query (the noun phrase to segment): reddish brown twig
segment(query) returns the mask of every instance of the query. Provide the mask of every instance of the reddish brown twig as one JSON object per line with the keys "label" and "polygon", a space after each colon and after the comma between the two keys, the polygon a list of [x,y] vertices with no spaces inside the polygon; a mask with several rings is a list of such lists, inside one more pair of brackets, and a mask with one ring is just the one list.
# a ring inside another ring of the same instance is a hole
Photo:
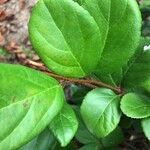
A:
{"label": "reddish brown twig", "polygon": [[9,52],[15,54],[18,59],[19,59],[21,64],[25,65],[30,67],[41,71],[49,76],[50,76],[60,81],[66,81],[77,84],[80,84],[91,88],[104,87],[108,88],[114,91],[119,94],[123,93],[122,92],[121,88],[119,87],[115,87],[98,80],[91,79],[85,78],[86,79],[82,78],[80,79],[74,78],[64,77],[60,75],[54,74],[56,73],[51,72],[45,67],[43,63],[34,61],[26,57],[23,58],[25,59],[20,59],[20,58],[19,56],[22,54],[24,54],[25,55],[21,49],[14,45],[14,50],[10,51],[9,49]]}

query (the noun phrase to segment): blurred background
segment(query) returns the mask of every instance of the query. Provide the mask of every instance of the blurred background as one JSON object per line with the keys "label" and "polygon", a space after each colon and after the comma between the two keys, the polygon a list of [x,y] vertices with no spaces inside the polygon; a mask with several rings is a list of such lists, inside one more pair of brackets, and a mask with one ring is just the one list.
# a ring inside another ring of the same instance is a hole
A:
{"label": "blurred background", "polygon": [[[20,60],[26,59],[26,57],[32,57],[30,58],[38,60],[38,58],[32,58],[34,55],[32,51],[32,48],[28,39],[28,31],[27,26],[31,10],[33,6],[36,2],[36,0],[0,0],[0,62],[5,62],[16,63]],[[20,52],[23,51],[22,53]]]}

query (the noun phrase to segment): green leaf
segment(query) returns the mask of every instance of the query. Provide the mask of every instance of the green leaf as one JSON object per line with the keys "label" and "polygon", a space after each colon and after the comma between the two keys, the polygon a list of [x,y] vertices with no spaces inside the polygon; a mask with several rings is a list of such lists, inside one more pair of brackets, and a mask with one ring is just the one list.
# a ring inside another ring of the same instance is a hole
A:
{"label": "green leaf", "polygon": [[123,142],[124,138],[123,133],[121,129],[122,128],[117,127],[116,129],[107,136],[101,139],[101,144],[102,142],[103,147],[108,148],[112,147],[117,146]]}
{"label": "green leaf", "polygon": [[131,89],[138,88],[146,90],[149,92],[150,92],[150,68],[149,70],[150,66],[150,51],[148,50],[146,51],[142,51],[142,53],[140,53],[133,63],[129,66],[127,73],[126,73],[124,78],[123,85],[126,89]]}
{"label": "green leaf", "polygon": [[95,89],[93,90],[87,94],[81,106],[81,114],[84,121],[89,131],[98,137],[104,137],[106,136],[116,128],[120,120],[121,114],[120,107],[119,109],[119,104],[120,98],[112,91],[108,89]]}
{"label": "green leaf", "polygon": [[141,56],[146,45],[147,47],[150,43],[150,38],[148,37],[141,37],[139,43],[139,44],[134,55],[131,57],[127,64],[123,69],[124,75],[124,77],[130,68],[131,66],[132,68],[132,66],[137,59]]}
{"label": "green leaf", "polygon": [[73,142],[72,142],[68,145],[66,146],[68,147],[61,147],[59,143],[57,143],[53,146],[54,147],[49,150],[77,150],[77,145]]}
{"label": "green leaf", "polygon": [[142,127],[145,135],[148,139],[149,141],[150,139],[150,117],[148,118],[146,118],[142,119],[141,124],[142,122]]}
{"label": "green leaf", "polygon": [[60,113],[54,118],[49,127],[50,127],[50,128],[54,134],[61,144],[62,147],[66,146],[71,141],[75,134],[77,130],[78,126],[78,122],[76,118],[75,114],[71,107],[71,106],[67,105],[69,104],[64,104],[64,105]]}
{"label": "green leaf", "polygon": [[80,113],[80,109],[77,107],[74,108],[74,109],[76,113],[77,118],[79,123],[79,126],[77,131],[75,137],[79,142],[83,144],[96,143],[97,141],[98,140],[94,137],[95,136],[91,134],[86,127],[83,121]]}
{"label": "green leaf", "polygon": [[103,147],[104,148],[108,148],[119,145],[123,140],[124,138],[122,131],[119,127],[118,127],[108,135],[106,137],[99,139],[98,139],[91,134],[87,129],[81,118],[77,108],[74,110],[76,110],[77,116],[79,123],[79,127],[75,137],[76,137],[76,138],[80,143],[88,145],[86,144],[92,144],[92,143],[97,145],[99,142],[99,146]]}
{"label": "green leaf", "polygon": [[79,0],[79,4],[83,7],[92,15],[99,27],[101,34],[102,38],[102,42],[101,46],[103,49],[103,53],[96,70],[96,75],[101,76],[106,75],[110,75],[114,73],[119,71],[126,64],[128,60],[134,53],[138,44],[139,38],[140,40],[141,22],[141,17],[139,9],[136,0],[85,0],[83,1]]}
{"label": "green leaf", "polygon": [[59,143],[57,141],[53,135],[49,130],[50,129],[45,129],[47,130],[43,130],[45,131],[43,132],[38,136],[30,142],[29,143],[25,145],[21,148],[18,150],[77,150],[77,146],[72,142],[66,147],[61,147]]}
{"label": "green leaf", "polygon": [[85,148],[89,146],[86,145],[96,144],[95,145],[95,146],[98,145],[102,148],[103,146],[103,149],[109,148],[115,146],[119,145],[123,140],[124,139],[123,135],[122,130],[118,127],[108,135],[106,137],[99,139],[98,139],[91,134],[87,129],[84,123],[83,123],[82,119],[78,110],[78,107],[75,107],[75,112],[76,112],[79,124],[79,127],[75,137],[76,137],[76,138],[80,143],[85,144],[86,146],[82,147]]}
{"label": "green leaf", "polygon": [[149,97],[147,97],[144,95],[133,93],[129,93],[125,95],[124,95],[121,101],[121,109],[125,115],[127,115],[129,117],[138,119],[148,117],[150,116],[150,101]]}
{"label": "green leaf", "polygon": [[33,8],[29,24],[29,33],[32,44],[36,51],[40,57],[50,70],[54,71],[55,73],[60,74],[64,76],[75,77],[83,77],[91,73],[95,68],[101,55],[102,50],[101,43],[101,34],[98,26],[92,16],[84,9],[75,2],[71,0],[39,0],[35,7]]}
{"label": "green leaf", "polygon": [[121,69],[115,72],[116,73],[106,74],[97,74],[93,73],[93,77],[94,79],[102,81],[115,87],[116,87],[121,84],[121,82],[123,75],[123,69]]}
{"label": "green leaf", "polygon": [[56,80],[43,74],[39,72],[22,66],[16,65],[12,65],[0,64],[0,86],[1,84],[0,93],[0,149],[16,149],[30,141],[42,131],[52,120],[59,112],[63,105],[64,100],[64,96],[62,88]]}
{"label": "green leaf", "polygon": [[55,138],[54,138],[53,134],[50,133],[49,129],[46,128],[44,131],[31,141],[25,145],[21,148],[18,150],[51,150],[49,149],[53,147],[55,142]]}
{"label": "green leaf", "polygon": [[92,143],[85,145],[78,150],[118,150],[120,149],[116,147],[112,147],[108,148],[103,147],[97,143]]}
{"label": "green leaf", "polygon": [[93,144],[88,144],[80,148],[79,150],[102,150],[98,148],[100,147],[95,143],[94,144],[92,143]]}

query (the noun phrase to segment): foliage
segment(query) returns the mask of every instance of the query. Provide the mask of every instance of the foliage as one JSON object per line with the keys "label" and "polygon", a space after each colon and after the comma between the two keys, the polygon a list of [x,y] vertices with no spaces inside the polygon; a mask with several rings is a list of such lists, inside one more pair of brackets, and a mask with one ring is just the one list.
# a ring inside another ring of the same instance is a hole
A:
{"label": "foliage", "polygon": [[[100,86],[93,89],[87,88],[83,88],[79,86],[71,85],[70,89],[71,93],[71,101],[67,103],[65,99],[64,92],[61,84],[53,78],[41,72],[20,65],[0,64],[0,98],[0,149],[8,150],[17,149],[23,150],[32,149],[44,150],[49,149],[53,150],[66,149],[95,150],[117,149],[118,145],[123,141],[122,122],[122,118],[126,116],[135,119],[139,119],[146,137],[150,140],[150,102],[149,98],[150,94],[150,50],[147,48],[150,43],[150,38],[141,38],[141,23],[142,25],[141,15],[137,4],[135,0],[76,0],[39,0],[34,7],[29,22],[29,34],[31,42],[35,50],[43,62],[55,75],[71,81],[86,82],[85,85],[90,85],[95,84]],[[127,121],[127,127],[131,123]]]}

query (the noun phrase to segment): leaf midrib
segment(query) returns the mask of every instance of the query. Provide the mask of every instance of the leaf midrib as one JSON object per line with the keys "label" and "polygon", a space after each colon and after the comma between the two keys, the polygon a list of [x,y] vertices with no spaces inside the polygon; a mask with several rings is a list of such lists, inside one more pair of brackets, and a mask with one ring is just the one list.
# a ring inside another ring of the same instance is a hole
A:
{"label": "leaf midrib", "polygon": [[96,127],[98,123],[105,111],[106,111],[107,107],[109,107],[109,105],[119,96],[115,96],[111,99],[113,100],[110,100],[110,101],[106,106],[104,110],[98,118],[95,124],[94,128],[96,128]]}
{"label": "leaf midrib", "polygon": [[128,107],[129,106],[129,109],[132,110],[144,107],[150,107],[150,103],[149,105],[144,105],[136,107],[131,107],[130,105],[125,105]]}
{"label": "leaf midrib", "polygon": [[0,109],[0,111],[4,109],[9,107],[10,106],[15,105],[21,102],[21,101],[25,101],[29,99],[31,99],[31,98],[46,92],[57,87],[59,88],[59,85],[56,85],[51,88],[49,88],[38,93],[32,95],[23,99],[18,101],[18,102],[10,104],[8,107],[8,105]]}
{"label": "leaf midrib", "polygon": [[69,49],[69,51],[72,56],[76,62],[82,73],[85,74],[85,72],[81,66],[77,59],[72,52],[71,49],[70,45],[68,44],[64,36],[59,28],[55,22],[54,19],[51,14],[44,0],[42,0],[45,7],[49,13],[49,14],[53,20],[54,23],[57,28],[61,34],[64,39],[64,40],[66,43]]}
{"label": "leaf midrib", "polygon": [[[0,145],[3,141],[5,141],[5,139],[7,139],[9,137],[9,135],[11,135],[11,133],[13,133],[15,129],[20,125],[21,122],[24,120],[24,118],[25,118],[31,107],[29,107],[28,111],[25,113],[24,117],[20,121],[16,127],[7,135],[3,138],[3,140],[0,142]],[[37,94],[38,96],[39,94],[46,92],[57,87],[60,87],[58,85],[53,87],[53,88],[48,88],[48,89]],[[44,115],[43,114],[41,118],[43,118],[43,116],[46,114],[47,111],[45,112]],[[36,94],[35,94],[30,97],[31,98],[34,97]],[[38,124],[38,123],[36,124],[35,129]],[[55,94],[55,97],[56,97],[56,94]],[[16,103],[13,103],[13,104],[16,104]],[[9,105],[9,106],[12,106],[12,105]],[[17,103],[19,103],[20,101],[18,102]],[[26,100],[25,98],[24,100]],[[3,107],[6,108],[6,107]],[[28,98],[29,98],[29,97]],[[35,101],[35,100],[34,100]],[[31,104],[32,105],[32,104]],[[1,110],[1,109],[0,109]],[[40,120],[41,120],[41,119]]]}
{"label": "leaf midrib", "polygon": [[[42,86],[39,84],[35,82],[34,82],[28,78],[24,77],[22,77],[18,75],[15,74],[15,77],[19,78],[32,84],[38,86],[36,87],[44,88],[46,87]],[[10,73],[11,74],[7,73],[8,74],[6,75],[11,77],[13,75]],[[4,72],[4,74],[5,74],[5,73]]]}

